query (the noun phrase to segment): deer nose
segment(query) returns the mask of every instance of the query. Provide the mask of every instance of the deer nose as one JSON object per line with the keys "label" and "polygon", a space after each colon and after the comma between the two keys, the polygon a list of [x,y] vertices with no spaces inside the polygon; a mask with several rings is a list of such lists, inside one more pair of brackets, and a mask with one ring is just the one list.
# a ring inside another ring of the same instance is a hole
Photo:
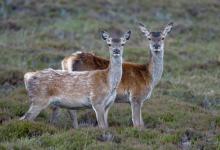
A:
{"label": "deer nose", "polygon": [[118,49],[114,49],[113,52],[115,54],[120,54],[120,50]]}
{"label": "deer nose", "polygon": [[160,45],[158,44],[154,44],[154,48],[157,49],[161,48],[160,47]]}

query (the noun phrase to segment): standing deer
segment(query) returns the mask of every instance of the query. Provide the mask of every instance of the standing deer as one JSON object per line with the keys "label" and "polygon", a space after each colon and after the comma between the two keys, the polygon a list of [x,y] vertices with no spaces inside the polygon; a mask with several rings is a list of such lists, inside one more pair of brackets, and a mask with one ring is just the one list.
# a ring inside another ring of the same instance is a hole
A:
{"label": "standing deer", "polygon": [[[150,97],[153,89],[157,84],[161,78],[163,71],[164,44],[164,40],[167,35],[171,30],[173,26],[173,23],[169,23],[161,32],[152,32],[147,29],[144,25],[140,23],[139,26],[140,29],[148,40],[149,41],[150,55],[149,61],[145,64],[138,64],[125,62],[122,67],[123,71],[122,79],[117,90],[117,96],[115,102],[131,103],[132,119],[134,127],[143,127],[144,123],[142,117],[141,109],[144,101],[148,100]],[[66,70],[73,71],[92,70],[99,69],[103,69],[108,66],[109,60],[101,57],[96,56],[90,53],[77,52],[65,58],[62,62],[62,68]],[[75,118],[74,122],[76,123],[77,119]]]}
{"label": "standing deer", "polygon": [[127,31],[121,39],[115,39],[111,38],[107,32],[102,32],[102,38],[106,41],[109,46],[110,57],[110,61],[109,65],[106,69],[102,70],[98,70],[78,72],[70,72],[63,70],[58,70],[48,69],[40,71],[33,72],[29,72],[24,75],[24,78],[26,89],[30,98],[31,104],[30,108],[24,116],[19,119],[23,120],[24,119],[31,120],[35,119],[40,112],[47,107],[51,105],[58,107],[63,107],[68,109],[87,108],[91,108],[95,111],[98,124],[100,128],[108,128],[107,116],[108,118],[108,112],[115,99],[116,95],[116,90],[120,82],[122,75],[122,64],[123,46],[130,37],[131,32]]}

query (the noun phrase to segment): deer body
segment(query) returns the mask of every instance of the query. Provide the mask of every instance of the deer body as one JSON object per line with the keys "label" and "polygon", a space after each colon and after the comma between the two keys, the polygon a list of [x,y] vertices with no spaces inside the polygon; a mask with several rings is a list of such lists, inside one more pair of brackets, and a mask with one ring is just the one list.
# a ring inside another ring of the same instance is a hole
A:
{"label": "deer body", "polygon": [[[123,72],[122,78],[117,91],[117,95],[116,102],[129,102],[129,93],[138,94],[136,95],[141,95],[141,93],[145,93],[146,97],[150,97],[153,87],[158,83],[161,78],[163,70],[163,53],[159,54],[161,55],[152,56],[152,54],[150,54],[150,60],[148,63],[144,64],[138,64],[126,62],[124,62],[122,66]],[[109,62],[109,60],[95,55],[91,53],[81,52],[77,52],[70,55],[72,56],[65,57],[63,61],[62,62],[62,67],[64,70],[75,71],[95,70],[100,69],[104,69],[108,66]]]}
{"label": "deer body", "polygon": [[[26,73],[24,77],[25,83],[26,88],[31,101],[31,105],[28,111],[21,119],[33,120],[40,112],[43,109],[50,105],[57,107],[61,107],[70,109],[87,108],[93,108],[96,113],[96,115],[99,127],[104,128],[108,127],[107,120],[108,110],[113,103],[116,96],[116,91],[117,87],[120,82],[122,74],[122,61],[123,47],[119,46],[110,49],[110,61],[109,65],[106,69],[102,70],[98,70],[79,72],[71,72],[63,70],[58,70],[48,69],[40,71],[34,72]],[[112,44],[111,39],[108,34],[104,32],[102,36],[104,36]],[[123,37],[127,40],[130,36],[130,31]],[[117,43],[116,45],[121,45]]]}
{"label": "deer body", "polygon": [[[32,74],[27,81],[27,88],[29,91],[29,97],[33,97],[37,95],[42,98],[47,97],[46,99],[41,99],[43,100],[39,102],[43,105],[47,105],[51,104],[56,106],[68,108],[73,109],[83,107],[90,107],[91,109],[93,103],[101,103],[102,99],[96,98],[98,95],[98,91],[107,96],[107,100],[111,95],[116,93],[112,90],[117,86],[118,83],[110,84],[110,80],[108,76],[108,69],[100,71],[93,71],[77,72],[71,73],[66,71],[60,70],[47,69],[42,71],[38,71]],[[120,71],[117,75],[116,79],[120,78],[121,74]],[[101,87],[96,87],[97,83]]]}
{"label": "deer body", "polygon": [[[122,78],[117,90],[117,95],[115,101],[115,102],[122,103],[129,103],[135,105],[135,106],[138,110],[142,105],[145,100],[149,99],[153,90],[155,86],[159,81],[162,75],[163,69],[163,63],[161,59],[164,56],[151,56],[150,61],[146,64],[141,65],[141,64],[128,63],[128,62],[123,63],[122,67],[123,73]],[[98,57],[90,53],[86,53],[82,52],[81,53],[77,53],[65,58],[64,61],[68,62],[69,63],[63,63],[67,68],[67,64],[71,64],[72,63],[72,68],[68,68],[67,70],[74,69],[76,68],[81,71],[86,70],[93,70],[99,68],[101,69],[106,68],[109,62],[108,60],[100,57]],[[134,118],[138,118],[140,116],[134,116]],[[75,63],[74,59],[78,60]],[[98,64],[97,66],[97,62],[99,62]],[[71,63],[70,62],[67,61],[71,61]]]}
{"label": "deer body", "polygon": [[[149,99],[154,88],[162,77],[163,69],[163,63],[164,49],[163,42],[161,42],[161,37],[156,36],[152,35],[158,32],[149,32],[141,23],[140,27],[142,32],[149,38],[154,38],[150,45],[150,58],[148,63],[144,64],[136,64],[127,62],[123,63],[122,67],[123,73],[122,78],[117,90],[117,94],[115,102],[129,103],[131,104],[133,125],[136,127],[143,127],[144,125],[142,118],[141,112],[141,108],[145,100]],[[107,59],[100,57],[94,55],[90,53],[77,52],[67,57],[62,61],[62,68],[69,71],[76,71],[100,69],[103,69],[107,67],[109,62]],[[169,24],[164,30],[161,34],[163,39],[170,30],[171,30],[172,24]],[[155,43],[157,44],[155,49]]]}

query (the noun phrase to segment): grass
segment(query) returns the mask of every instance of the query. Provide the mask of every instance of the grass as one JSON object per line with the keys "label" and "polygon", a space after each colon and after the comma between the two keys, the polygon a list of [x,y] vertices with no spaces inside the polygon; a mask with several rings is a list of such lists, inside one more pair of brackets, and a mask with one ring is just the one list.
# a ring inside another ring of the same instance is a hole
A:
{"label": "grass", "polygon": [[49,133],[51,134],[55,133],[56,129],[50,126],[44,125],[46,124],[38,123],[34,123],[22,121],[11,121],[7,123],[2,125],[0,129],[1,137],[0,136],[0,141],[8,141],[19,138],[26,137],[30,137],[28,138],[35,137],[39,136],[45,133]]}
{"label": "grass", "polygon": [[[85,0],[70,2],[66,0],[48,1],[18,1],[8,4],[7,9],[3,10],[3,1],[0,2],[0,74],[0,149],[130,149],[181,149],[185,140],[190,143],[190,149],[220,149],[220,77],[220,66],[219,43],[220,39],[219,16],[220,3],[216,0],[197,0],[191,1],[181,0],[177,1],[171,0],[160,0],[156,1],[144,0],[136,1],[128,0],[104,2],[97,0],[90,4]],[[90,51],[108,58],[107,47],[100,37],[100,30],[123,32],[132,29],[132,35],[125,48],[124,55],[124,60],[139,63],[145,63],[148,59],[148,44],[136,25],[140,21],[153,30],[159,30],[167,23],[171,21],[175,22],[175,27],[166,40],[163,76],[158,86],[154,89],[151,100],[145,102],[142,111],[146,129],[139,130],[132,127],[130,106],[126,104],[117,104],[112,107],[109,114],[109,129],[105,131],[100,130],[92,126],[96,125],[95,115],[92,110],[81,110],[78,114],[78,119],[82,128],[76,130],[71,128],[71,122],[67,112],[63,109],[58,121],[54,126],[49,123],[51,110],[47,109],[41,112],[35,122],[22,122],[17,120],[28,110],[29,103],[23,82],[23,74],[28,71],[38,70],[51,67],[56,69],[60,68],[60,62],[63,58],[78,50]]]}

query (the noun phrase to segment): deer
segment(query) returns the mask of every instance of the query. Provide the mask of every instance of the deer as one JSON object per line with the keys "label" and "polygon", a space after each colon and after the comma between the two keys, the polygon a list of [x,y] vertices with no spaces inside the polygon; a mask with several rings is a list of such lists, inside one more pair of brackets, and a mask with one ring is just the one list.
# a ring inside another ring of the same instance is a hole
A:
{"label": "deer", "polygon": [[126,32],[122,37],[118,38],[112,38],[108,32],[103,31],[101,32],[102,38],[109,46],[110,59],[108,67],[102,70],[83,71],[71,72],[63,70],[55,70],[51,68],[34,72],[27,72],[24,76],[24,80],[26,89],[31,103],[29,109],[19,120],[34,120],[42,110],[50,106],[69,109],[73,110],[83,108],[92,108],[95,112],[99,128],[107,128],[108,126],[107,117],[108,119],[108,112],[110,108],[114,102],[117,92],[117,88],[120,82],[122,76],[122,72],[123,52],[124,44],[130,39],[131,31]]}
{"label": "deer", "polygon": [[[117,94],[115,102],[118,103],[128,103],[131,105],[133,126],[139,128],[144,128],[144,123],[142,117],[141,109],[144,102],[150,99],[153,90],[160,80],[162,76],[163,71],[164,51],[164,47],[165,39],[173,26],[173,22],[167,24],[163,30],[155,32],[150,30],[146,28],[144,24],[140,23],[138,25],[141,31],[147,39],[149,44],[150,51],[149,60],[144,64],[139,64],[127,62],[124,62],[122,66],[123,73],[121,81],[117,90]],[[107,67],[109,63],[109,60],[102,57],[97,56],[91,53],[85,52],[76,52],[69,56],[65,57],[61,63],[62,69],[70,71],[79,71],[90,70],[103,69]],[[77,125],[77,119],[75,116],[74,121],[76,127]],[[76,112],[73,113],[76,114]]]}

